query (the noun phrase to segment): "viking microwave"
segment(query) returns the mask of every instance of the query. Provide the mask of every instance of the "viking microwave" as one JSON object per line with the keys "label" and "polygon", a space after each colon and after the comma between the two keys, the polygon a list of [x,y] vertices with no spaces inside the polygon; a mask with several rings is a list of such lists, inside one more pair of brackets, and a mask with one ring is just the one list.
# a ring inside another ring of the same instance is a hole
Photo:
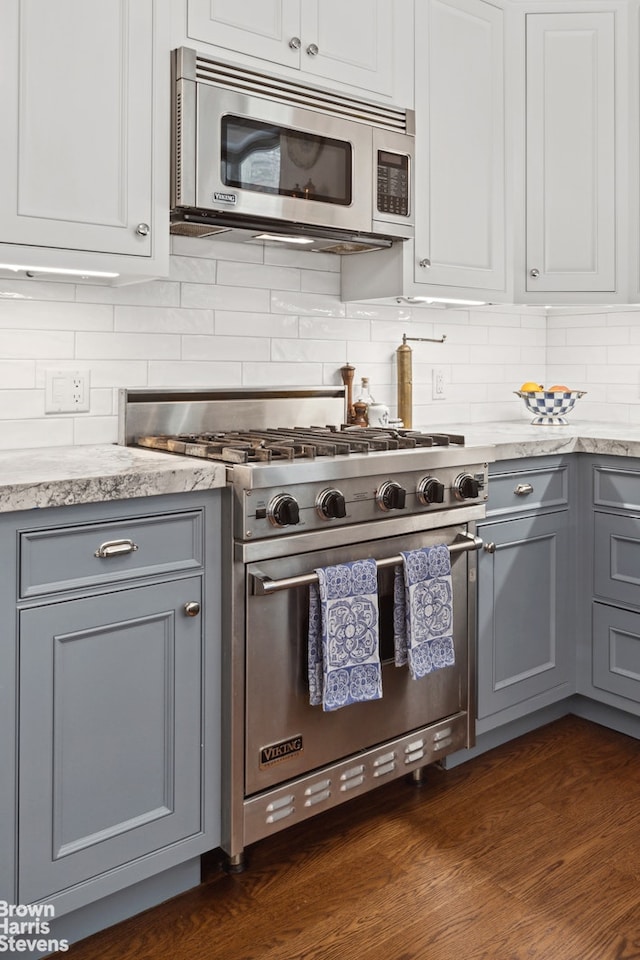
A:
{"label": "viking microwave", "polygon": [[172,54],[173,116],[171,231],[176,234],[214,237],[242,242],[283,243],[293,246],[342,254],[374,250],[413,237],[414,111],[368,102],[212,60],[184,46]]}

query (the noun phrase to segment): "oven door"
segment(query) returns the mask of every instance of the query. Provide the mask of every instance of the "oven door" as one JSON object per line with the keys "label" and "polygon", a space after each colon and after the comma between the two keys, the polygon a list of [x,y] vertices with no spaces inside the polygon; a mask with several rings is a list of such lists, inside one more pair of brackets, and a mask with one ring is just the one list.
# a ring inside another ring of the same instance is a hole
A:
{"label": "oven door", "polygon": [[[319,567],[369,557],[379,560],[398,555],[400,551],[441,543],[452,544],[459,535],[467,533],[470,525],[465,524],[247,564],[246,603],[245,796],[250,796],[273,786],[439,720],[469,711],[470,684],[469,575],[470,563],[475,570],[475,557],[467,551],[451,554],[454,607],[453,632],[456,665],[437,670],[420,679],[412,679],[407,668],[394,666],[393,621],[393,566],[378,568],[380,628],[380,655],[383,662],[382,699],[347,706],[332,712],[324,712],[321,706],[310,706],[307,673],[307,651],[309,587],[296,585],[264,596],[254,595],[253,580],[268,577],[276,580],[309,574]],[[282,751],[264,749],[284,744]]]}

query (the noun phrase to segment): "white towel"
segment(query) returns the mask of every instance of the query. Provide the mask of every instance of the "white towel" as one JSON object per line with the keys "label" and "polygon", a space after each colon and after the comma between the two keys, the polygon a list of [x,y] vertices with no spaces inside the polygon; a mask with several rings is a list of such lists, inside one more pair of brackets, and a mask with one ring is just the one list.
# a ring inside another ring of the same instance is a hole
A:
{"label": "white towel", "polygon": [[418,679],[435,670],[455,663],[453,636],[453,596],[449,548],[444,544],[401,552],[403,564],[395,568],[394,591],[394,632],[395,662],[397,666],[408,664],[411,676]]}
{"label": "white towel", "polygon": [[322,704],[323,710],[330,711],[357,702],[380,699],[382,695],[382,682],[379,649],[379,622],[377,580],[377,567],[373,558],[317,569],[318,586],[311,584],[309,598],[308,670],[310,705]]}

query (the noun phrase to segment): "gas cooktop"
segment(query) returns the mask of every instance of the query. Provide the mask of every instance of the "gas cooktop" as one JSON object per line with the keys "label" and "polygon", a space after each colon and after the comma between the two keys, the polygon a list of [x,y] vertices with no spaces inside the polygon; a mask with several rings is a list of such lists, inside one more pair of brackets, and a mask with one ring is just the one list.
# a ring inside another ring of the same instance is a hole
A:
{"label": "gas cooktop", "polygon": [[187,434],[138,435],[133,442],[137,445],[184,455],[217,460],[229,463],[268,462],[275,460],[286,461],[350,455],[354,453],[364,454],[429,447],[446,447],[451,444],[464,445],[464,436],[444,433],[424,433],[416,431],[385,428],[338,427],[334,426],[318,427],[305,427],[217,431]]}
{"label": "gas cooktop", "polygon": [[434,522],[445,511],[467,512],[471,520],[483,514],[487,497],[488,462],[492,457],[491,447],[465,446],[463,435],[398,429],[307,425],[343,422],[346,412],[344,387],[337,388],[249,389],[170,391],[131,390],[121,392],[121,442],[226,463],[228,486],[233,489],[235,536],[240,540],[259,540],[350,525],[432,515]]}

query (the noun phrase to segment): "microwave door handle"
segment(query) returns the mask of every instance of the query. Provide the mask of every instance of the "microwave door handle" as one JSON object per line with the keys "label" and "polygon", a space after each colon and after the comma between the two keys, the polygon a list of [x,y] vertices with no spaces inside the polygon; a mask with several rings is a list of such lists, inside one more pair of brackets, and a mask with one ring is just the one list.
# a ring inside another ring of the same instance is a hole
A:
{"label": "microwave door handle", "polygon": [[[251,574],[253,586],[253,596],[263,596],[297,587],[310,585],[318,582],[317,573],[310,573],[302,575],[274,580],[259,570],[254,570]],[[454,542],[449,545],[449,552],[454,555],[461,553],[480,550],[484,544],[481,538],[473,534],[464,533],[459,535]],[[375,561],[379,568],[401,565],[402,561],[402,555],[397,555]]]}

